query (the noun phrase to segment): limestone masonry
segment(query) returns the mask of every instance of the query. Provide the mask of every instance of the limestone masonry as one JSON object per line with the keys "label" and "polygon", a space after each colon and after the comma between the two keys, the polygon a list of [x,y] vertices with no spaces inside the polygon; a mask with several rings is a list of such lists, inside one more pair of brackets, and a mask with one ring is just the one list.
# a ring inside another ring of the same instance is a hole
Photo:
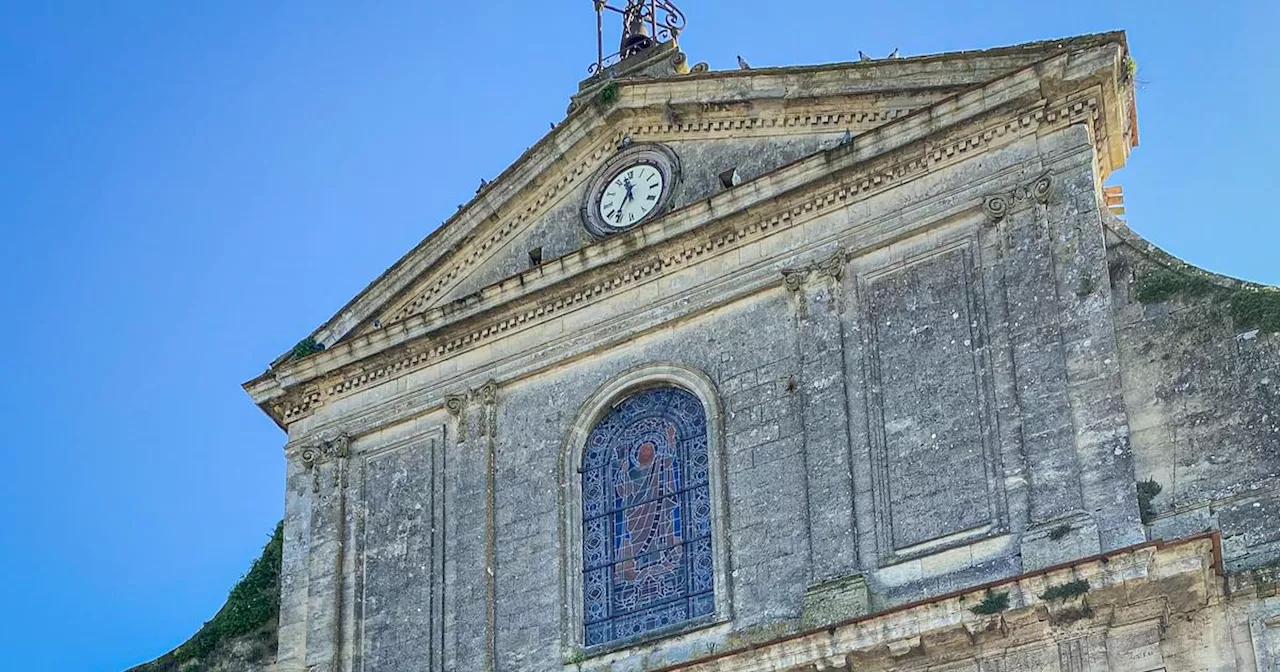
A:
{"label": "limestone masonry", "polygon": [[1139,141],[1131,60],[1123,32],[979,51],[823,65],[714,72],[688,62],[673,39],[640,41],[581,85],[566,118],[461,210],[245,389],[289,435],[277,672],[348,671],[682,670],[691,672],[776,670],[1119,671],[1280,670],[1280,293],[1193,269],[1155,249],[1126,227],[1118,189],[1106,186]]}

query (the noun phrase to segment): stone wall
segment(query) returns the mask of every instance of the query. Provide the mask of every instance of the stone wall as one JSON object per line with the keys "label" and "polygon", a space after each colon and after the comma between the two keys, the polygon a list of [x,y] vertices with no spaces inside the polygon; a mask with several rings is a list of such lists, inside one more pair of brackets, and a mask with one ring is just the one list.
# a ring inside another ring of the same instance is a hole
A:
{"label": "stone wall", "polygon": [[[1161,489],[1151,501],[1150,534],[1155,538],[1176,538],[1207,529],[1221,529],[1227,567],[1232,570],[1257,566],[1280,558],[1280,334],[1239,321],[1232,308],[1232,293],[1257,290],[1244,283],[1206,273],[1175,260],[1134,235],[1123,223],[1112,220],[1110,254],[1111,276],[1116,286],[1115,311],[1125,383],[1125,398],[1133,433],[1137,478],[1153,480]],[[1142,291],[1143,283],[1154,277],[1175,283],[1163,292]]]}
{"label": "stone wall", "polygon": [[[429,313],[387,309],[412,318],[359,335],[280,374],[281,386],[316,385],[313,397],[276,411],[291,419],[279,669],[460,670],[846,669],[861,660],[872,669],[1135,669],[1123,650],[1150,652],[1174,669],[1196,669],[1209,653],[1248,646],[1257,664],[1276,611],[1262,580],[1250,599],[1226,600],[1225,569],[1260,565],[1275,554],[1276,410],[1271,376],[1280,358],[1273,335],[1238,330],[1215,315],[1213,303],[1173,311],[1182,299],[1137,305],[1130,282],[1147,262],[1102,207],[1102,176],[1123,157],[1133,126],[1114,75],[1123,53],[1111,43],[1051,59],[943,100],[915,115],[877,117],[851,139],[823,124],[830,114],[778,115],[783,129],[804,119],[804,132],[784,133],[755,123],[699,122],[700,141],[672,137],[689,131],[667,97],[660,117],[617,119],[623,137],[667,142],[683,157],[687,174],[675,213],[591,246],[577,224],[577,182],[534,203],[546,216],[493,249],[479,245],[431,295],[457,307]],[[591,426],[629,392],[654,383],[679,385],[699,398],[708,415],[716,608],[712,619],[625,647],[583,647],[580,454]],[[971,619],[980,592],[1009,590],[1015,614]],[[1212,637],[1201,649],[1164,643],[1196,622]],[[711,176],[733,164],[757,180],[726,191]],[[536,245],[558,260],[543,272],[519,273]],[[1148,474],[1168,487],[1160,497],[1140,501],[1135,483]],[[985,644],[994,648],[931,657],[941,642]],[[1086,581],[1110,591],[1060,597],[1050,589]],[[743,92],[711,86],[734,114]],[[589,175],[581,155],[554,170]],[[857,86],[816,72],[808,83]],[[1221,529],[1176,546],[1156,542]]]}

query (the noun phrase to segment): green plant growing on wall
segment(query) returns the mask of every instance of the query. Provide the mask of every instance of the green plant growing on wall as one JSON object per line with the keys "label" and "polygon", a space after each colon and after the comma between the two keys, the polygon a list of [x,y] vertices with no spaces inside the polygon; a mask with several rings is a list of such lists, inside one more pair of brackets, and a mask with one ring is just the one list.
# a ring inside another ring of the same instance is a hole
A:
{"label": "green plant growing on wall", "polygon": [[1152,501],[1162,490],[1162,486],[1153,479],[1149,479],[1136,483],[1137,496],[1140,518],[1143,524],[1149,524],[1155,518],[1156,514]]}
{"label": "green plant growing on wall", "polygon": [[1077,579],[1066,583],[1052,586],[1039,596],[1042,600],[1049,601],[1073,597],[1087,593],[1090,589],[1090,585],[1087,579]]}
{"label": "green plant growing on wall", "polygon": [[300,359],[324,350],[325,346],[309,336],[301,341],[293,348],[292,352],[294,356]]}
{"label": "green plant growing on wall", "polygon": [[996,593],[987,588],[983,601],[969,610],[974,614],[985,615],[993,614],[1007,610],[1009,607],[1009,592]]}
{"label": "green plant growing on wall", "polygon": [[[283,544],[283,521],[281,521],[263,550],[250,569],[232,589],[223,607],[189,640],[159,659],[135,668],[129,672],[166,672],[190,669],[207,669],[209,656],[222,644],[232,639],[256,634],[258,642],[251,649],[260,661],[272,648],[260,640],[270,637],[278,618],[280,602],[280,578]],[[201,668],[188,667],[188,663],[194,660],[204,661]]]}
{"label": "green plant growing on wall", "polygon": [[618,96],[618,88],[616,83],[611,81],[602,87],[595,97],[596,104],[602,107],[607,107],[613,104],[616,100]]}

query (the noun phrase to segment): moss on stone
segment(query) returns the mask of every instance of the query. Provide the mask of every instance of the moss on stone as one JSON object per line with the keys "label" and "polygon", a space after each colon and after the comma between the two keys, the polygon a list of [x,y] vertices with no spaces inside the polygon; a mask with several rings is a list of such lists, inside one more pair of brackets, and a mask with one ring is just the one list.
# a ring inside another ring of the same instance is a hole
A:
{"label": "moss on stone", "polygon": [[1265,332],[1273,333],[1280,332],[1280,291],[1268,288],[1246,288],[1233,291],[1230,299],[1231,311],[1237,329],[1258,329]]}
{"label": "moss on stone", "polygon": [[134,668],[128,672],[170,672],[212,668],[208,661],[218,651],[230,646],[233,640],[248,638],[247,662],[260,662],[273,653],[270,643],[274,641],[280,605],[280,579],[283,537],[283,521],[277,525],[273,535],[249,570],[233,588],[222,608],[189,640],[155,661]]}
{"label": "moss on stone", "polygon": [[1206,295],[1220,288],[1206,278],[1166,268],[1159,268],[1145,275],[1140,279],[1136,296],[1141,303],[1156,303],[1168,300],[1179,295],[1191,297]]}
{"label": "moss on stone", "polygon": [[1206,276],[1193,271],[1185,271],[1162,267],[1144,274],[1138,281],[1136,297],[1141,303],[1157,303],[1177,297],[1190,298],[1208,296],[1223,300],[1229,305],[1235,328],[1239,330],[1257,329],[1269,333],[1280,333],[1280,289],[1256,286],[1228,287],[1214,283]]}

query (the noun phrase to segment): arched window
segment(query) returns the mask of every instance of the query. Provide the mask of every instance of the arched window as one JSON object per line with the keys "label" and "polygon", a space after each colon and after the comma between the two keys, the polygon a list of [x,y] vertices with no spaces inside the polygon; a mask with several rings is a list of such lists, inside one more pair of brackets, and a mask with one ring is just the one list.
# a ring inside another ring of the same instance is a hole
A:
{"label": "arched window", "polygon": [[593,646],[627,639],[715,613],[711,508],[706,412],[698,398],[684,389],[668,386],[640,390],[618,403],[590,430],[582,460],[583,579],[585,646]]}

